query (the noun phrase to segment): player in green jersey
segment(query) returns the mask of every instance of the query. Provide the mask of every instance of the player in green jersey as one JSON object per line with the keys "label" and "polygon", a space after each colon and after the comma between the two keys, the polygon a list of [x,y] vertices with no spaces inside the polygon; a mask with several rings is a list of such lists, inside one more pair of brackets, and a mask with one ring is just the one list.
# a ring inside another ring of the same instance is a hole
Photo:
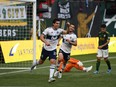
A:
{"label": "player in green jersey", "polygon": [[94,72],[95,74],[99,73],[99,70],[101,58],[104,58],[104,60],[106,63],[108,67],[108,69],[107,73],[110,73],[111,71],[111,65],[109,60],[108,59],[108,55],[109,57],[108,52],[108,45],[110,41],[109,33],[106,31],[106,25],[104,24],[102,24],[100,28],[101,28],[101,32],[100,30],[98,37],[99,41],[98,39],[99,42],[98,45],[99,43],[98,47],[97,58],[96,67],[96,71]]}

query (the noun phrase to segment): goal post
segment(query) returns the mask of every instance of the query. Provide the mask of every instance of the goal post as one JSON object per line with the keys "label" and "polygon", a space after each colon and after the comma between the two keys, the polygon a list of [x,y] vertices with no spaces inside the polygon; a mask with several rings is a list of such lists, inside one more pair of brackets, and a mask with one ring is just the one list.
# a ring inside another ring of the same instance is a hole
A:
{"label": "goal post", "polygon": [[36,4],[37,6],[36,0],[19,0],[17,1],[28,2],[32,2],[33,4],[33,65],[36,61]]}
{"label": "goal post", "polygon": [[28,2],[32,2],[33,4],[33,65],[36,61],[36,0],[19,0],[17,1]]}
{"label": "goal post", "polygon": [[28,2],[32,2],[33,4],[33,63],[37,62],[36,61],[36,16],[37,18],[36,13],[36,4],[37,6],[36,0],[19,0],[17,1]]}
{"label": "goal post", "polygon": [[[19,2],[24,3],[26,9],[27,7],[25,14],[26,12],[27,18],[25,19],[26,18],[20,20],[16,20],[19,18],[15,19],[16,14],[15,16],[14,14],[14,19],[12,19],[16,21],[16,22],[13,22],[11,18],[10,17],[7,21],[7,17],[6,19],[2,19],[2,15],[0,13],[0,24],[2,20],[3,21],[7,22],[4,24],[2,22],[3,26],[1,24],[0,27],[0,32],[3,32],[0,35],[1,35],[0,38],[0,52],[1,50],[3,51],[1,47],[1,42],[4,41],[18,41],[16,40],[20,41],[18,40],[24,41],[28,41],[30,37],[30,34],[27,33],[30,33],[31,27],[33,31],[32,30],[33,37],[31,38],[33,38],[32,42],[33,46],[31,51],[28,52],[32,52],[32,59],[33,60],[31,61],[28,61],[29,64],[26,63],[26,61],[23,62],[25,63],[23,67],[22,61],[20,64],[20,62],[16,63],[18,62],[15,63],[15,61],[12,65],[12,63],[4,64],[0,63],[0,68],[2,69],[6,69],[4,68],[11,67],[8,69],[15,69],[13,68],[20,69],[30,68],[30,67],[32,64],[32,62],[33,61],[33,63],[36,62],[36,16],[37,18],[36,13],[36,0],[1,0],[0,3],[2,2],[0,5],[0,7],[7,7],[3,9],[7,9],[8,10],[7,6],[10,6],[8,7],[12,6],[13,8],[13,9],[9,10],[13,13],[13,12],[18,10],[17,9],[18,8],[20,8],[20,6],[21,5],[22,7],[22,4],[16,2]],[[25,22],[25,20],[27,21],[27,25],[26,25],[23,23],[18,23],[21,22]],[[6,14],[6,12],[0,9],[0,12]],[[18,43],[15,47],[15,50],[18,45],[19,47]],[[21,55],[23,52],[18,53]],[[2,3],[4,2],[8,2],[7,3],[3,3],[5,4]],[[12,27],[12,23],[15,23],[13,25]],[[15,6],[19,6],[19,7],[17,7],[17,8]],[[15,7],[16,9],[14,10],[13,10]],[[7,28],[11,28],[11,30],[9,29]],[[13,4],[11,3],[12,1],[13,3]],[[26,54],[26,49],[25,52]],[[11,15],[13,16],[13,14]],[[10,34],[11,32],[11,36]],[[14,37],[13,35],[14,33]],[[3,53],[2,51],[1,53]],[[1,58],[1,54],[0,56]],[[18,64],[18,68],[17,66]],[[17,21],[17,24],[16,23]]]}
{"label": "goal post", "polygon": [[33,5],[33,63],[37,62],[36,61],[36,0],[34,0]]}

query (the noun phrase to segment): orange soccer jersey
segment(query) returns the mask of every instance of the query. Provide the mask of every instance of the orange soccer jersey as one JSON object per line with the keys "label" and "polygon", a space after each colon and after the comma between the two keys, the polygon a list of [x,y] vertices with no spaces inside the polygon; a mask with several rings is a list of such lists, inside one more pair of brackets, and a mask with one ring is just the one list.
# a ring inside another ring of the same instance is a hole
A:
{"label": "orange soccer jersey", "polygon": [[[64,68],[64,72],[68,72],[74,67],[79,70],[83,70],[84,67],[83,66],[79,66],[78,64],[79,60],[72,58],[71,58],[67,61],[70,63],[66,64],[65,70]],[[60,64],[59,69],[57,70],[61,71],[63,66],[63,60]]]}

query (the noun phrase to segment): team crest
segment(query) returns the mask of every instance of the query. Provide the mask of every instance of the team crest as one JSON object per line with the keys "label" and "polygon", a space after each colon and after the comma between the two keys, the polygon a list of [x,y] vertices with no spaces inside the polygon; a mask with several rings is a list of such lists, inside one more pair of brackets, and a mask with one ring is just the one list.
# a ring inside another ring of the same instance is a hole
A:
{"label": "team crest", "polygon": [[59,34],[58,30],[57,33],[58,34]]}

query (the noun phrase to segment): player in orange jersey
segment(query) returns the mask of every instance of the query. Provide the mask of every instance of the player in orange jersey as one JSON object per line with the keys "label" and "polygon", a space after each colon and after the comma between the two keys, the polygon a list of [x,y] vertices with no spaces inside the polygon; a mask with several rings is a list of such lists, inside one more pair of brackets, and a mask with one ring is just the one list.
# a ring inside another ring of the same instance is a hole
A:
{"label": "player in orange jersey", "polygon": [[[81,61],[74,58],[70,58],[68,61],[68,62],[65,67],[63,71],[62,68],[63,70],[63,59],[62,62],[61,61],[60,65],[58,69],[58,71],[69,72],[73,67],[79,70],[86,71],[84,72],[89,72],[92,68],[92,66],[88,67],[84,67],[83,63]],[[58,76],[58,78],[62,77],[58,75],[60,74],[57,73],[55,74],[54,75],[54,76]]]}

